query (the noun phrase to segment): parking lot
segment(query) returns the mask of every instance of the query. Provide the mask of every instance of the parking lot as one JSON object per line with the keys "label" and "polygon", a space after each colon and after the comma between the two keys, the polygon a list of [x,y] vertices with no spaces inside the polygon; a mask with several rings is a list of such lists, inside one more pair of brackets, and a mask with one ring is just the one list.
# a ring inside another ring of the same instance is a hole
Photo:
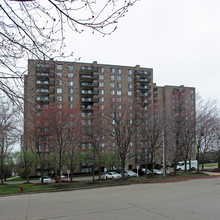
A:
{"label": "parking lot", "polygon": [[210,179],[200,179],[180,182],[149,184],[140,184],[124,186],[107,187],[72,191],[50,193],[46,193],[0,197],[0,214],[1,220],[45,220],[54,219],[69,220],[94,219],[99,220],[103,219],[108,220],[112,219],[125,220],[136,220],[140,219],[159,220],[173,219],[184,220],[188,219],[193,220],[215,220],[219,220],[220,212],[219,206],[220,200],[220,178],[212,178]]}

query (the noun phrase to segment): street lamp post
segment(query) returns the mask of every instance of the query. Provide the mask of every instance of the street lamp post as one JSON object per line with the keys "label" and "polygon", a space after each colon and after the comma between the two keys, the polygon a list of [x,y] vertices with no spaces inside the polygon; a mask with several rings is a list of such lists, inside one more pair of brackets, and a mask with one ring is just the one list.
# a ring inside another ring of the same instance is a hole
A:
{"label": "street lamp post", "polygon": [[165,139],[164,141],[165,137],[163,136],[165,136],[164,132],[165,134],[164,129],[165,125],[163,125],[162,136],[162,142],[163,156],[163,178],[165,178]]}

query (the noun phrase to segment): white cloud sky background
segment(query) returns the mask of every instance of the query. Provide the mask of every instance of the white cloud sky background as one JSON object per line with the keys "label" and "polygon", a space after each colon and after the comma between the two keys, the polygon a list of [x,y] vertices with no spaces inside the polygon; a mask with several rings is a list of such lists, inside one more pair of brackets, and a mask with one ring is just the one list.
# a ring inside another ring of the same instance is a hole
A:
{"label": "white cloud sky background", "polygon": [[220,7],[220,0],[141,0],[130,8],[126,16],[119,21],[117,30],[112,35],[104,37],[98,33],[92,34],[92,31],[88,29],[81,34],[72,33],[68,38],[68,42],[67,46],[70,51],[74,51],[74,58],[82,57],[80,62],[90,62],[97,61],[98,63],[134,66],[138,64],[142,67],[149,67],[154,69],[154,82],[161,86],[166,85],[183,85],[196,87],[196,91],[205,99],[209,98],[218,100],[220,106],[220,61],[220,15],[219,11]]}

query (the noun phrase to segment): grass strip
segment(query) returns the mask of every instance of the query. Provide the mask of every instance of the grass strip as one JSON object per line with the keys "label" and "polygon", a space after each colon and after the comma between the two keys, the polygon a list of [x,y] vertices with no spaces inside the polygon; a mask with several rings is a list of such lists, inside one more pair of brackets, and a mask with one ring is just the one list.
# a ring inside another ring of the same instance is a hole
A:
{"label": "grass strip", "polygon": [[[32,183],[26,183],[22,184],[23,187],[23,192],[19,192],[20,186],[21,184],[10,184],[0,185],[0,195],[13,194],[21,194],[33,192],[37,192],[41,191],[45,192],[54,190],[55,191],[73,189],[81,189],[87,187],[99,187],[113,185],[134,184],[149,182],[153,182],[163,180],[163,176],[161,175],[151,176],[147,175],[149,176],[143,176],[136,178],[137,177],[123,179],[103,180],[97,180],[94,182],[90,181],[74,182],[63,183],[60,185],[57,183],[46,184]],[[200,177],[204,176],[208,176],[209,175],[202,173],[180,172],[176,175],[172,174],[167,174],[165,180],[192,178]]]}

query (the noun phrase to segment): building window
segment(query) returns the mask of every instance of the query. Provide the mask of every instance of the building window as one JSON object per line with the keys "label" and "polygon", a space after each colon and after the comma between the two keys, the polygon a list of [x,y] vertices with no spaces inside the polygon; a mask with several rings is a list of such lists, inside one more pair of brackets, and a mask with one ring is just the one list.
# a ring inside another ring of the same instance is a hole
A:
{"label": "building window", "polygon": [[68,68],[69,71],[71,71],[75,68],[71,65],[69,65]]}
{"label": "building window", "polygon": [[68,81],[68,86],[73,86],[73,81]]}
{"label": "building window", "polygon": [[128,85],[128,89],[131,89],[132,88],[132,84],[129,83]]}
{"label": "building window", "polygon": [[115,95],[115,91],[113,90],[111,90],[110,93],[110,95]]}
{"label": "building window", "polygon": [[68,73],[68,78],[73,78],[73,73]]}
{"label": "building window", "polygon": [[130,82],[132,81],[132,77],[129,76],[128,79],[129,83]]}
{"label": "building window", "polygon": [[37,89],[36,92],[39,93],[48,93],[49,91],[49,89]]}
{"label": "building window", "polygon": [[121,95],[121,91],[117,91],[117,95],[121,96],[119,95]]}
{"label": "building window", "polygon": [[69,94],[73,94],[73,89],[71,88],[69,88],[68,91]]}
{"label": "building window", "polygon": [[104,110],[102,109],[104,109],[104,105],[100,105],[99,108],[100,109]]}
{"label": "building window", "polygon": [[36,63],[36,67],[39,68],[50,68],[49,64],[38,63],[37,65]]}
{"label": "building window", "polygon": [[114,75],[111,75],[110,78],[110,80],[114,80],[115,79]]}
{"label": "building window", "polygon": [[62,86],[62,80],[57,80],[57,86]]}
{"label": "building window", "polygon": [[128,69],[128,74],[131,75],[132,74],[132,70],[130,69]]}
{"label": "building window", "polygon": [[57,102],[61,102],[62,100],[62,96],[57,96]]}
{"label": "building window", "polygon": [[99,90],[99,94],[102,95],[104,94],[104,90]]}
{"label": "building window", "polygon": [[73,96],[68,96],[68,100],[69,102],[73,102]]}
{"label": "building window", "polygon": [[99,79],[101,80],[104,80],[104,75],[99,75]]}
{"label": "building window", "polygon": [[92,66],[82,66],[81,69],[84,70],[92,70]]}
{"label": "building window", "polygon": [[49,81],[41,80],[37,80],[37,82],[35,83],[40,84],[49,84]]}
{"label": "building window", "polygon": [[121,69],[119,68],[117,68],[117,74],[121,74]]}
{"label": "building window", "polygon": [[62,88],[57,88],[57,92],[58,94],[62,93]]}
{"label": "building window", "polygon": [[99,85],[99,87],[104,87],[104,83],[102,82],[100,82]]}
{"label": "building window", "polygon": [[48,73],[40,72],[42,73],[37,73],[37,76],[49,76],[49,73]]}
{"label": "building window", "polygon": [[99,70],[100,72],[104,72],[104,67],[100,67]]}
{"label": "building window", "polygon": [[110,68],[110,72],[113,73],[115,73],[115,69],[114,68]]}
{"label": "building window", "polygon": [[114,83],[110,83],[110,88],[114,88],[115,86],[115,84]]}
{"label": "building window", "polygon": [[117,98],[117,102],[121,102],[121,98]]}
{"label": "building window", "polygon": [[121,88],[121,83],[117,83],[117,88]]}
{"label": "building window", "polygon": [[62,65],[58,64],[57,66],[57,70],[62,70]]}
{"label": "building window", "polygon": [[120,81],[121,81],[121,76],[117,76],[117,80]]}
{"label": "building window", "polygon": [[128,91],[128,95],[131,96],[132,96],[132,91]]}
{"label": "building window", "polygon": [[70,104],[68,105],[70,110],[71,109],[73,108],[73,104]]}
{"label": "building window", "polygon": [[39,101],[47,101],[48,99],[48,97],[46,96],[40,96],[42,97],[37,97],[36,100]]}
{"label": "building window", "polygon": [[58,73],[57,74],[58,77],[62,77],[62,73],[60,72]]}
{"label": "building window", "polygon": [[104,97],[100,97],[99,100],[99,102],[104,102]]}

